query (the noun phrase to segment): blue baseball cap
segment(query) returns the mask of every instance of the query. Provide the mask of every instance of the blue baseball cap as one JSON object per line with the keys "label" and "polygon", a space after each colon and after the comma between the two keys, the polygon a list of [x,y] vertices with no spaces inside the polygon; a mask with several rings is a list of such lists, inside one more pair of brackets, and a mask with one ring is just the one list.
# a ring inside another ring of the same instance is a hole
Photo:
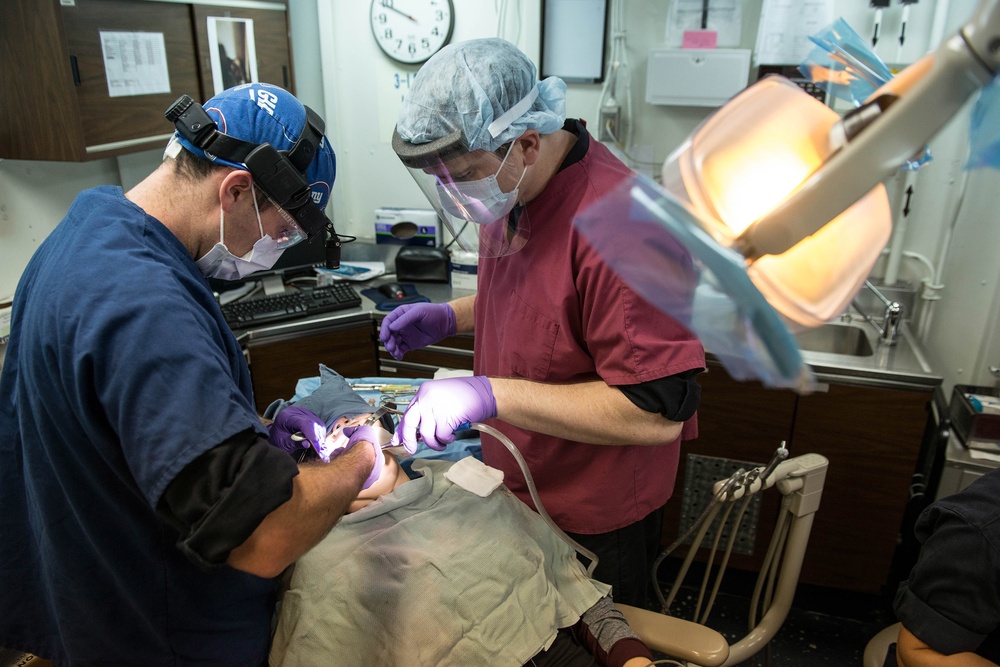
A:
{"label": "blue baseball cap", "polygon": [[[307,125],[307,110],[296,97],[279,86],[263,83],[250,83],[224,90],[202,105],[206,113],[218,125],[217,130],[236,139],[255,144],[269,144],[278,151],[290,151]],[[309,185],[312,200],[322,211],[329,200],[336,173],[336,157],[327,139],[324,135],[304,176]],[[188,152],[213,162],[248,171],[247,165],[221,158],[196,147],[176,131],[172,141],[178,141]]]}

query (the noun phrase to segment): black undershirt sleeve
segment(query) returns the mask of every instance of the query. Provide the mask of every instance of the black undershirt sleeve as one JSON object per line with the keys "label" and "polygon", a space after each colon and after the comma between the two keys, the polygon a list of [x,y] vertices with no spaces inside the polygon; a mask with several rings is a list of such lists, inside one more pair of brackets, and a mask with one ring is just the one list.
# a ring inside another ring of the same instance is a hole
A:
{"label": "black undershirt sleeve", "polygon": [[157,505],[157,515],[178,532],[177,547],[199,568],[208,571],[222,567],[231,551],[245,541],[267,515],[292,497],[293,479],[298,473],[298,466],[288,454],[268,444],[267,440],[251,429],[237,434],[193,460],[168,484]]}
{"label": "black undershirt sleeve", "polygon": [[693,369],[678,374],[634,385],[619,385],[617,388],[638,407],[646,411],[658,413],[672,421],[679,422],[685,421],[694,415],[700,402],[701,389],[695,378],[703,369]]}

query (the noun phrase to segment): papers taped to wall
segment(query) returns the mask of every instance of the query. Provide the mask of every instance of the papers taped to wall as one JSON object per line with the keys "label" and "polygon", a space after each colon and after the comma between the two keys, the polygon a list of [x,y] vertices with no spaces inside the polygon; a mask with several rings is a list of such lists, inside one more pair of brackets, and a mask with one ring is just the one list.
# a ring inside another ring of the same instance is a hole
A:
{"label": "papers taped to wall", "polygon": [[9,303],[4,304],[0,304],[0,344],[5,344],[9,338],[11,326],[12,305]]}

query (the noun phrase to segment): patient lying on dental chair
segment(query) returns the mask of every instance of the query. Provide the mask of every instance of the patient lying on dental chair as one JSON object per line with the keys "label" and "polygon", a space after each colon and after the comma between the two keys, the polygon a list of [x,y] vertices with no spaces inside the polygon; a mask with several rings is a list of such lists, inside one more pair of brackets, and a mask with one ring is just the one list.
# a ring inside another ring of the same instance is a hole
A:
{"label": "patient lying on dental chair", "polygon": [[[573,550],[544,520],[513,496],[496,478],[478,461],[412,460],[409,471],[387,452],[380,479],[362,494],[328,536],[295,564],[282,600],[270,657],[270,665],[538,665],[646,667],[653,657],[613,606],[608,587],[589,578]],[[321,386],[295,404],[317,413],[332,426],[371,408],[355,393],[353,399],[342,391],[348,384],[333,372],[321,367]]]}

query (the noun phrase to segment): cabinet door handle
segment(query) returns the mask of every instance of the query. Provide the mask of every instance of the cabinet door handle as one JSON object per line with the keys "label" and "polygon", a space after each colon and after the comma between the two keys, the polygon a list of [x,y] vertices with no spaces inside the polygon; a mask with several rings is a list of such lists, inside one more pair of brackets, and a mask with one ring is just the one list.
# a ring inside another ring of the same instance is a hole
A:
{"label": "cabinet door handle", "polygon": [[78,86],[82,85],[79,69],[77,56],[74,54],[70,54],[70,61],[74,84]]}

